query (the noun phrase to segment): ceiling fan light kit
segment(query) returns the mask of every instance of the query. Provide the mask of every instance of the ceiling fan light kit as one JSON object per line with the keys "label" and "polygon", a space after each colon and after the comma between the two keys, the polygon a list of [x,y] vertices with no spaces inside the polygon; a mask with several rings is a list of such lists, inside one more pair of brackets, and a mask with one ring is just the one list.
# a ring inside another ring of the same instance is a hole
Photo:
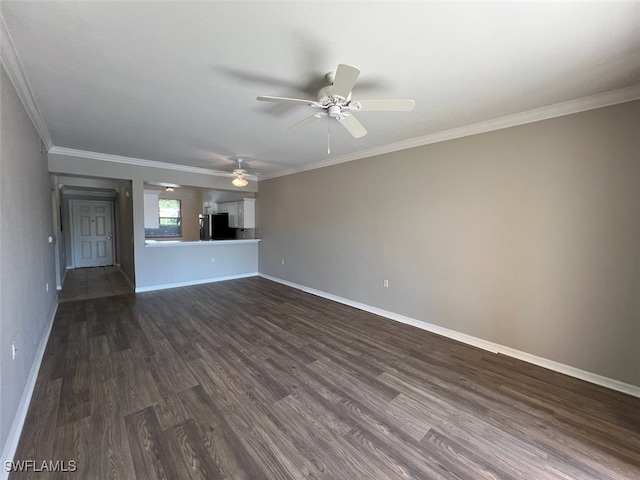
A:
{"label": "ceiling fan light kit", "polygon": [[248,182],[244,177],[238,176],[232,180],[232,184],[237,187],[243,187],[249,184],[248,183]]}
{"label": "ceiling fan light kit", "polygon": [[242,159],[238,158],[237,161],[239,166],[233,171],[234,179],[232,180],[232,184],[237,187],[244,187],[248,185],[248,181],[245,177],[246,171],[242,166]]}
{"label": "ceiling fan light kit", "polygon": [[321,110],[289,127],[287,131],[297,130],[323,117],[334,118],[355,138],[359,138],[367,134],[366,128],[351,114],[355,111],[412,111],[415,105],[414,99],[395,99],[363,100],[355,102],[351,100],[351,92],[360,74],[360,70],[350,65],[340,64],[335,72],[327,73],[326,78],[331,84],[319,90],[317,101],[271,96],[259,96],[257,100],[270,102],[289,103],[309,106]]}

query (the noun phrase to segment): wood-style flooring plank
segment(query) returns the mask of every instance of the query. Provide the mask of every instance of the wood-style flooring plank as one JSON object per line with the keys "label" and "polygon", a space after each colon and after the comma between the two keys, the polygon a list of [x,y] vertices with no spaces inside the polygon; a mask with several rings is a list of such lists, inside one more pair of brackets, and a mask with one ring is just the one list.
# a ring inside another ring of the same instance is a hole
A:
{"label": "wood-style flooring plank", "polygon": [[117,413],[117,410],[111,410],[104,410],[91,416],[89,424],[90,430],[90,440],[93,446],[90,452],[89,465],[82,465],[89,468],[87,478],[112,479],[130,479],[131,473],[135,471],[126,427],[125,417]]}
{"label": "wood-style flooring plank", "polygon": [[198,435],[194,420],[188,420],[163,432],[167,445],[168,460],[173,463],[178,476],[175,479],[219,480],[224,478],[224,472],[220,471],[217,466],[215,461],[205,446],[203,439]]}
{"label": "wood-style flooring plank", "polygon": [[88,355],[74,355],[76,356],[67,357],[65,363],[65,373],[63,376],[58,411],[57,426],[61,426],[90,416],[90,379],[89,364],[90,360]]}
{"label": "wood-style flooring plank", "polygon": [[170,480],[182,478],[177,471],[175,462],[171,455],[171,450],[157,419],[152,407],[148,407],[142,410],[132,413],[124,417],[131,455],[135,471],[135,479],[163,479]]}
{"label": "wood-style flooring plank", "polygon": [[385,476],[393,469],[386,465],[380,464],[380,460],[371,458],[351,445],[340,435],[309,416],[308,411],[293,397],[288,397],[275,403],[273,410],[275,416],[286,428],[287,436],[301,453],[312,462],[319,473],[318,477],[335,479],[346,478],[377,478],[384,472]]}

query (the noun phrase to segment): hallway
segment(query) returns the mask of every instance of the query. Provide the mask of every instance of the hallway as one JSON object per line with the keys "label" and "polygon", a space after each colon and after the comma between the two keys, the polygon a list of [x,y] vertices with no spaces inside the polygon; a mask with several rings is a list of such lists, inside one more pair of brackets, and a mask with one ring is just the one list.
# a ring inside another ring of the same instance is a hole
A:
{"label": "hallway", "polygon": [[67,273],[62,290],[59,294],[59,303],[97,298],[124,294],[129,293],[133,293],[134,289],[118,266],[108,266],[106,267],[99,267],[81,268],[70,270]]}

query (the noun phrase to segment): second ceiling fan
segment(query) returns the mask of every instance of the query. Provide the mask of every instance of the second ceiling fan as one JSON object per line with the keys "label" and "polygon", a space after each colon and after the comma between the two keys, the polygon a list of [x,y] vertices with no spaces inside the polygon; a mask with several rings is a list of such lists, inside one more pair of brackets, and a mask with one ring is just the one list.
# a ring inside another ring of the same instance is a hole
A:
{"label": "second ceiling fan", "polygon": [[309,106],[317,110],[317,112],[288,128],[287,131],[298,129],[327,116],[335,119],[355,138],[360,138],[368,133],[362,125],[351,113],[358,111],[412,111],[415,105],[414,99],[395,99],[365,100],[355,101],[351,99],[351,93],[360,73],[359,68],[344,64],[339,64],[336,71],[325,75],[330,84],[318,91],[317,100],[309,100],[272,96],[259,96],[256,100],[269,102],[290,103]]}

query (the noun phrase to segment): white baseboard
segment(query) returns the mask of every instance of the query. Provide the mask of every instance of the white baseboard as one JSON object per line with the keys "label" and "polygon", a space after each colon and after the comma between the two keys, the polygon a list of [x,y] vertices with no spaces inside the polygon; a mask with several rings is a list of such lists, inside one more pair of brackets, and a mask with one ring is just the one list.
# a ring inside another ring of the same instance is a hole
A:
{"label": "white baseboard", "polygon": [[237,279],[258,276],[258,272],[226,276],[204,279],[192,281],[158,285],[143,287],[136,287],[134,292],[139,293],[181,287],[183,287],[216,282]]}
{"label": "white baseboard", "polygon": [[357,302],[318,290],[260,273],[260,277],[279,283],[331,300],[396,321],[406,324],[462,342],[497,354],[502,354],[595,384],[631,395],[640,398],[640,387],[629,384],[534,355],[492,342],[412,318]]}
{"label": "white baseboard", "polygon": [[30,403],[35,387],[38,375],[52,328],[58,306],[57,298],[49,317],[48,323],[38,345],[33,363],[30,370],[17,411],[2,453],[2,464],[0,467],[0,480],[7,480],[10,472],[5,471],[5,462],[13,460],[16,452]]}

